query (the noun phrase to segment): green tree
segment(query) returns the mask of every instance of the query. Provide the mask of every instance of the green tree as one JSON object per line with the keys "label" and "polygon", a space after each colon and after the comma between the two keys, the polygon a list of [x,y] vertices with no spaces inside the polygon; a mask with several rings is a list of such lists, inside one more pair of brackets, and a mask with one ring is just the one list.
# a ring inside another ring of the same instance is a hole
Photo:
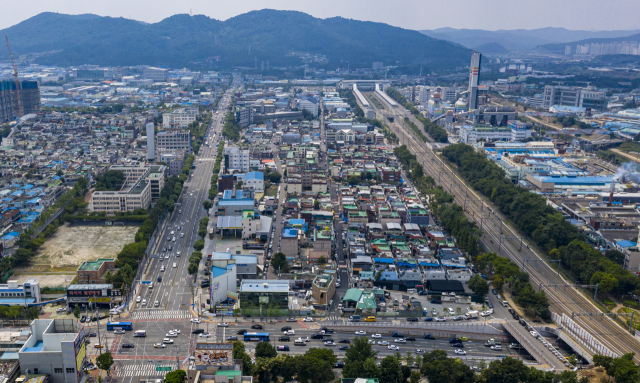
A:
{"label": "green tree", "polygon": [[487,382],[503,383],[524,382],[528,380],[527,378],[529,374],[529,368],[524,365],[522,361],[514,359],[510,357],[507,357],[502,359],[493,361],[489,364],[488,368],[483,371],[482,376]]}
{"label": "green tree", "polygon": [[416,371],[412,371],[410,379],[410,383],[419,383],[421,378],[420,372]]}
{"label": "green tree", "polygon": [[199,239],[195,241],[193,247],[195,250],[200,251],[204,248],[204,240],[200,239]]}
{"label": "green tree", "polygon": [[320,208],[320,201],[316,199],[315,198],[313,206],[315,210],[319,210]]}
{"label": "green tree", "polygon": [[278,355],[276,350],[274,346],[270,343],[265,341],[266,342],[259,342],[256,346],[255,353],[255,357],[258,358],[273,358],[277,356]]}
{"label": "green tree", "polygon": [[380,371],[374,359],[372,358],[367,358],[362,364],[362,369],[361,367],[362,374],[361,376],[369,378],[374,378],[379,379],[380,373]]}
{"label": "green tree", "polygon": [[304,355],[310,357],[328,361],[332,364],[336,364],[338,360],[332,349],[324,348],[311,348],[306,351]]}
{"label": "green tree", "polygon": [[300,383],[328,383],[335,378],[333,371],[333,365],[328,361],[308,356],[297,357],[301,359],[298,363],[298,367],[297,378]]}
{"label": "green tree", "polygon": [[233,359],[243,359],[243,365],[242,369],[244,374],[253,375],[253,371],[254,367],[253,363],[251,362],[251,358],[246,352],[244,343],[241,341],[233,341]]}
{"label": "green tree", "polygon": [[327,261],[326,257],[323,255],[321,255],[318,259],[318,264],[320,265],[324,265]]}
{"label": "green tree", "polygon": [[358,185],[360,181],[360,178],[359,178],[354,175],[353,175],[348,178],[347,183],[351,185]]}
{"label": "green tree", "polygon": [[364,376],[363,373],[366,359],[370,359],[375,362],[377,351],[374,351],[369,341],[366,337],[357,337],[354,338],[350,347],[346,350],[344,360],[343,377],[348,378],[355,378]]}
{"label": "green tree", "polygon": [[203,204],[205,210],[209,210],[212,206],[212,204],[209,200],[205,200],[204,199]]}
{"label": "green tree", "polygon": [[473,382],[475,376],[472,370],[459,359],[449,358],[444,350],[436,350],[424,355],[421,369],[421,373],[431,382],[456,383]]}
{"label": "green tree", "polygon": [[198,264],[192,263],[190,263],[188,267],[188,273],[189,275],[193,275],[197,273],[199,268]]}
{"label": "green tree", "polygon": [[398,383],[404,381],[400,363],[398,359],[394,356],[389,355],[383,359],[380,363],[380,377],[379,379],[380,383]]}
{"label": "green tree", "polygon": [[81,314],[81,311],[79,306],[75,306],[74,310],[73,311],[73,315],[77,318],[79,318]]}
{"label": "green tree", "polygon": [[487,282],[478,274],[476,274],[469,280],[468,284],[469,288],[475,293],[482,296],[486,295],[489,291],[489,286]]}
{"label": "green tree", "polygon": [[113,364],[114,363],[113,358],[110,352],[106,352],[99,355],[96,359],[96,366],[101,370],[105,371],[109,376],[110,372],[110,368]]}
{"label": "green tree", "polygon": [[165,383],[184,383],[184,380],[186,376],[186,371],[182,370],[177,370],[169,372],[165,375],[164,382]]}
{"label": "green tree", "polygon": [[284,273],[288,272],[289,268],[289,265],[287,261],[286,256],[283,252],[278,252],[273,255],[273,256],[271,260],[271,265],[274,271],[279,271]]}

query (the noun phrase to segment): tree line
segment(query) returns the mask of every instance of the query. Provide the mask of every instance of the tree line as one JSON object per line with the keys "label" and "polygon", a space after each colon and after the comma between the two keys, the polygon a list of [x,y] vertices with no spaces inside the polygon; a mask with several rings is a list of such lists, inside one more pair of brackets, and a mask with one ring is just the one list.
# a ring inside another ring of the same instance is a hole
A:
{"label": "tree line", "polygon": [[198,153],[204,139],[207,130],[211,122],[212,114],[210,111],[204,117],[202,121],[199,121],[197,118],[195,121],[188,125],[187,129],[191,132],[192,140],[192,147],[195,154]]}
{"label": "tree line", "polygon": [[242,128],[236,120],[235,115],[232,111],[228,111],[226,115],[225,120],[222,131],[222,135],[228,139],[235,142],[239,140]]}
{"label": "tree line", "polygon": [[434,141],[444,143],[448,142],[448,135],[445,129],[428,119],[422,116],[420,112],[412,103],[408,102],[402,94],[392,87],[388,87],[385,91],[389,96],[408,110],[422,123],[424,129],[431,137]]}
{"label": "tree line", "polygon": [[442,154],[445,159],[456,165],[459,172],[468,183],[486,197],[507,217],[513,222],[523,234],[529,237],[546,253],[553,259],[559,259],[561,263],[579,283],[588,284],[602,283],[598,291],[621,295],[629,291],[638,290],[640,282],[628,271],[622,267],[623,258],[613,252],[607,256],[586,243],[584,237],[579,230],[564,218],[561,213],[547,204],[545,198],[516,185],[505,177],[504,171],[484,155],[476,152],[469,145],[457,144],[443,148]]}

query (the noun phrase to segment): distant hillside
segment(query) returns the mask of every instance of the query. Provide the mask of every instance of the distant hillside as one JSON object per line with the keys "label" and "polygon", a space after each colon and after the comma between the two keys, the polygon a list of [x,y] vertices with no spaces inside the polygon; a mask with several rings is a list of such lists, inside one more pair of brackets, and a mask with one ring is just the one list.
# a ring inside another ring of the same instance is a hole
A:
{"label": "distant hillside", "polygon": [[[300,12],[268,10],[261,10],[240,15],[223,22],[204,16],[175,15],[154,24],[145,24],[134,20],[88,15],[76,16],[52,13],[42,13],[7,29],[0,31],[0,35],[8,35],[14,55],[61,50],[61,52],[41,56],[36,61],[46,65],[68,65],[91,64],[120,66],[144,64],[175,67],[204,65],[208,58],[218,58],[209,60],[219,67],[248,66],[269,62],[270,67],[302,64],[299,53],[326,55],[329,69],[342,64],[370,66],[374,60],[396,65],[426,64],[431,67],[450,65],[466,65],[471,53],[468,49],[452,43],[431,38],[418,32],[390,26],[386,24],[360,21],[341,18],[318,19]],[[0,59],[8,59],[7,49],[0,49]]]}
{"label": "distant hillside", "polygon": [[622,37],[612,38],[594,38],[575,41],[558,44],[545,44],[538,47],[540,49],[549,52],[554,53],[563,54],[567,45],[571,45],[575,52],[575,45],[581,45],[595,43],[606,43],[625,42],[623,41],[632,42],[640,42],[640,33],[636,34]]}
{"label": "distant hillside", "polygon": [[482,52],[484,54],[504,54],[509,52],[509,50],[508,50],[501,45],[497,43],[493,42],[494,43],[489,43],[483,44],[474,48],[473,50],[478,52]]}
{"label": "distant hillside", "polygon": [[521,29],[513,30],[504,30],[492,31],[472,29],[441,28],[433,30],[422,30],[420,32],[435,38],[451,41],[470,48],[489,43],[498,43],[508,50],[513,51],[528,51],[544,44],[561,43],[585,39],[598,38],[611,38],[622,37],[640,33],[640,30],[597,31],[569,30],[562,28],[549,28],[544,28],[528,30]]}

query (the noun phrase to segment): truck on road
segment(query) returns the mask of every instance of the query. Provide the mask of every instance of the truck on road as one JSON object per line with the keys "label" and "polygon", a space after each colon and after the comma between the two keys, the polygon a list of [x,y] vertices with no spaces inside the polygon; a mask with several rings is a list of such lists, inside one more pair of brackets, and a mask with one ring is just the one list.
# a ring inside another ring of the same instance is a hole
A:
{"label": "truck on road", "polygon": [[469,320],[470,319],[477,319],[479,315],[479,312],[474,310],[475,311],[469,311],[464,315],[465,319]]}
{"label": "truck on road", "polygon": [[209,239],[213,239],[214,233],[214,229],[215,228],[212,227],[208,228],[209,238]]}

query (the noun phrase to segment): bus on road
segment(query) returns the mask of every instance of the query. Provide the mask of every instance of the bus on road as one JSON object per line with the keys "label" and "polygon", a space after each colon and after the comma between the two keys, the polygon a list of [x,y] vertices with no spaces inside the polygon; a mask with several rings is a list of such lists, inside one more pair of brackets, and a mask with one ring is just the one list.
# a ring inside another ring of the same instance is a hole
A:
{"label": "bus on road", "polygon": [[244,341],[269,341],[269,333],[245,333],[244,336]]}
{"label": "bus on road", "polygon": [[126,330],[131,331],[132,329],[132,322],[108,322],[107,325],[107,329],[108,331],[117,330]]}

